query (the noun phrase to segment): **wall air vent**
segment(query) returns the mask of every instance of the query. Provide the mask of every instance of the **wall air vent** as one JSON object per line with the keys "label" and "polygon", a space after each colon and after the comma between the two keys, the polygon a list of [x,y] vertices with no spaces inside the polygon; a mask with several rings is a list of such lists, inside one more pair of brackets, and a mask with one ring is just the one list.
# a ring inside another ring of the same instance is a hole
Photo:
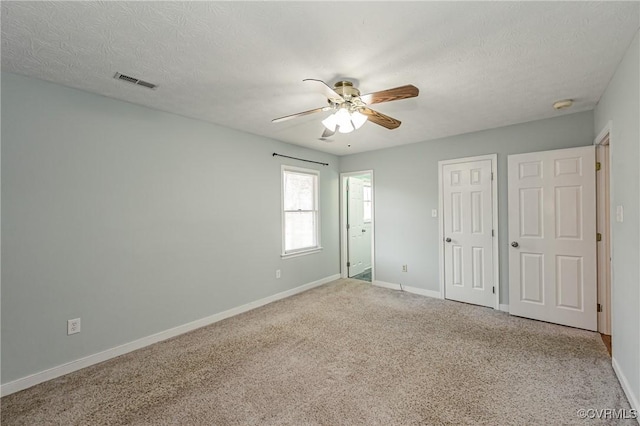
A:
{"label": "wall air vent", "polygon": [[116,72],[114,76],[115,79],[124,81],[151,89],[156,89],[158,86],[155,84],[142,80],[129,76]]}

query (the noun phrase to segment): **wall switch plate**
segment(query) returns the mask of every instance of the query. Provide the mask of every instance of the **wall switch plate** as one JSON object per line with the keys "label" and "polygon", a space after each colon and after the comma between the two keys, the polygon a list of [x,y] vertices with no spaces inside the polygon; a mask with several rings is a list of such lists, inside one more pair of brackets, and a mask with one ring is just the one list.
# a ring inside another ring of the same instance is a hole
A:
{"label": "wall switch plate", "polygon": [[277,271],[276,269],[275,275],[277,279],[281,278],[281,271],[279,268]]}
{"label": "wall switch plate", "polygon": [[624,214],[623,207],[622,205],[618,205],[617,207],[616,205],[616,222],[623,222],[624,218]]}
{"label": "wall switch plate", "polygon": [[435,218],[436,217],[438,216],[438,210],[436,209],[432,209],[431,212],[431,216]]}
{"label": "wall switch plate", "polygon": [[67,321],[67,334],[70,335],[80,333],[81,329],[81,319],[79,318],[75,318],[77,319],[72,319]]}
{"label": "wall switch plate", "polygon": [[406,272],[408,271],[408,267],[407,265],[403,265],[402,268],[402,272]]}

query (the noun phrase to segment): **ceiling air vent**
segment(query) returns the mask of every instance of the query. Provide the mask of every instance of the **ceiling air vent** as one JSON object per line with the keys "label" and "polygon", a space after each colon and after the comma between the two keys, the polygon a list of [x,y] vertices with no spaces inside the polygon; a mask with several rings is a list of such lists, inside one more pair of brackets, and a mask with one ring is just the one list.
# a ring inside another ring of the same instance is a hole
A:
{"label": "ceiling air vent", "polygon": [[151,89],[156,89],[158,85],[142,80],[129,76],[116,72],[114,76],[115,79],[124,81]]}

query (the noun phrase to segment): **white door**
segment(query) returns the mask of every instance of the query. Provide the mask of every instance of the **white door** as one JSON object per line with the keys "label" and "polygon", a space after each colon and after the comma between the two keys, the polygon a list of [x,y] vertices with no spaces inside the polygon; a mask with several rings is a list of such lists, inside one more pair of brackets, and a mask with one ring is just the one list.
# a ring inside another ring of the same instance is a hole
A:
{"label": "white door", "polygon": [[492,193],[492,166],[491,159],[450,164],[442,166],[443,199],[444,263],[445,298],[490,307],[495,306],[494,286],[492,224],[493,220]]}
{"label": "white door", "polygon": [[351,277],[363,273],[365,269],[365,255],[366,248],[364,220],[363,187],[363,180],[356,177],[350,177],[348,180],[348,204],[347,208],[348,226],[348,276]]}
{"label": "white door", "polygon": [[595,331],[597,327],[596,296],[596,247],[595,152],[592,146],[508,156],[509,252],[509,308],[511,314]]}

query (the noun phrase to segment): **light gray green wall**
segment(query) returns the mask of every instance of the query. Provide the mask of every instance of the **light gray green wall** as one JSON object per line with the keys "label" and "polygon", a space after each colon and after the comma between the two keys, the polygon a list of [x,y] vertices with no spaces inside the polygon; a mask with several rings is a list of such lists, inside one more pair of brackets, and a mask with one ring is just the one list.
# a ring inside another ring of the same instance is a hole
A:
{"label": "light gray green wall", "polygon": [[[438,255],[439,237],[438,218],[431,218],[431,209],[438,209],[438,160],[498,153],[499,234],[500,268],[500,303],[508,303],[507,164],[507,155],[588,145],[593,143],[593,113],[589,111],[564,116],[392,148],[347,156],[341,158],[341,172],[374,169],[375,235],[375,270],[376,280],[421,288],[435,291],[439,291],[439,274]],[[400,272],[403,264],[408,264],[408,273]]]}
{"label": "light gray green wall", "polygon": [[[638,268],[640,256],[640,194],[638,185],[640,180],[640,46],[638,33],[634,39],[595,109],[594,130],[597,135],[611,120],[611,143],[610,150],[611,172],[612,245],[612,353],[620,371],[628,382],[637,405],[640,395],[640,272]],[[624,220],[621,224],[615,221],[615,208],[619,205],[624,207]]]}
{"label": "light gray green wall", "polygon": [[[303,148],[29,78],[2,73],[2,260],[1,351],[3,383],[317,280],[339,272],[338,158]],[[281,260],[280,169],[282,163],[321,170],[322,253]],[[273,152],[331,163],[329,168],[272,157]],[[82,318],[82,333],[66,336],[66,319]],[[282,269],[282,279],[275,280],[275,269]]]}

